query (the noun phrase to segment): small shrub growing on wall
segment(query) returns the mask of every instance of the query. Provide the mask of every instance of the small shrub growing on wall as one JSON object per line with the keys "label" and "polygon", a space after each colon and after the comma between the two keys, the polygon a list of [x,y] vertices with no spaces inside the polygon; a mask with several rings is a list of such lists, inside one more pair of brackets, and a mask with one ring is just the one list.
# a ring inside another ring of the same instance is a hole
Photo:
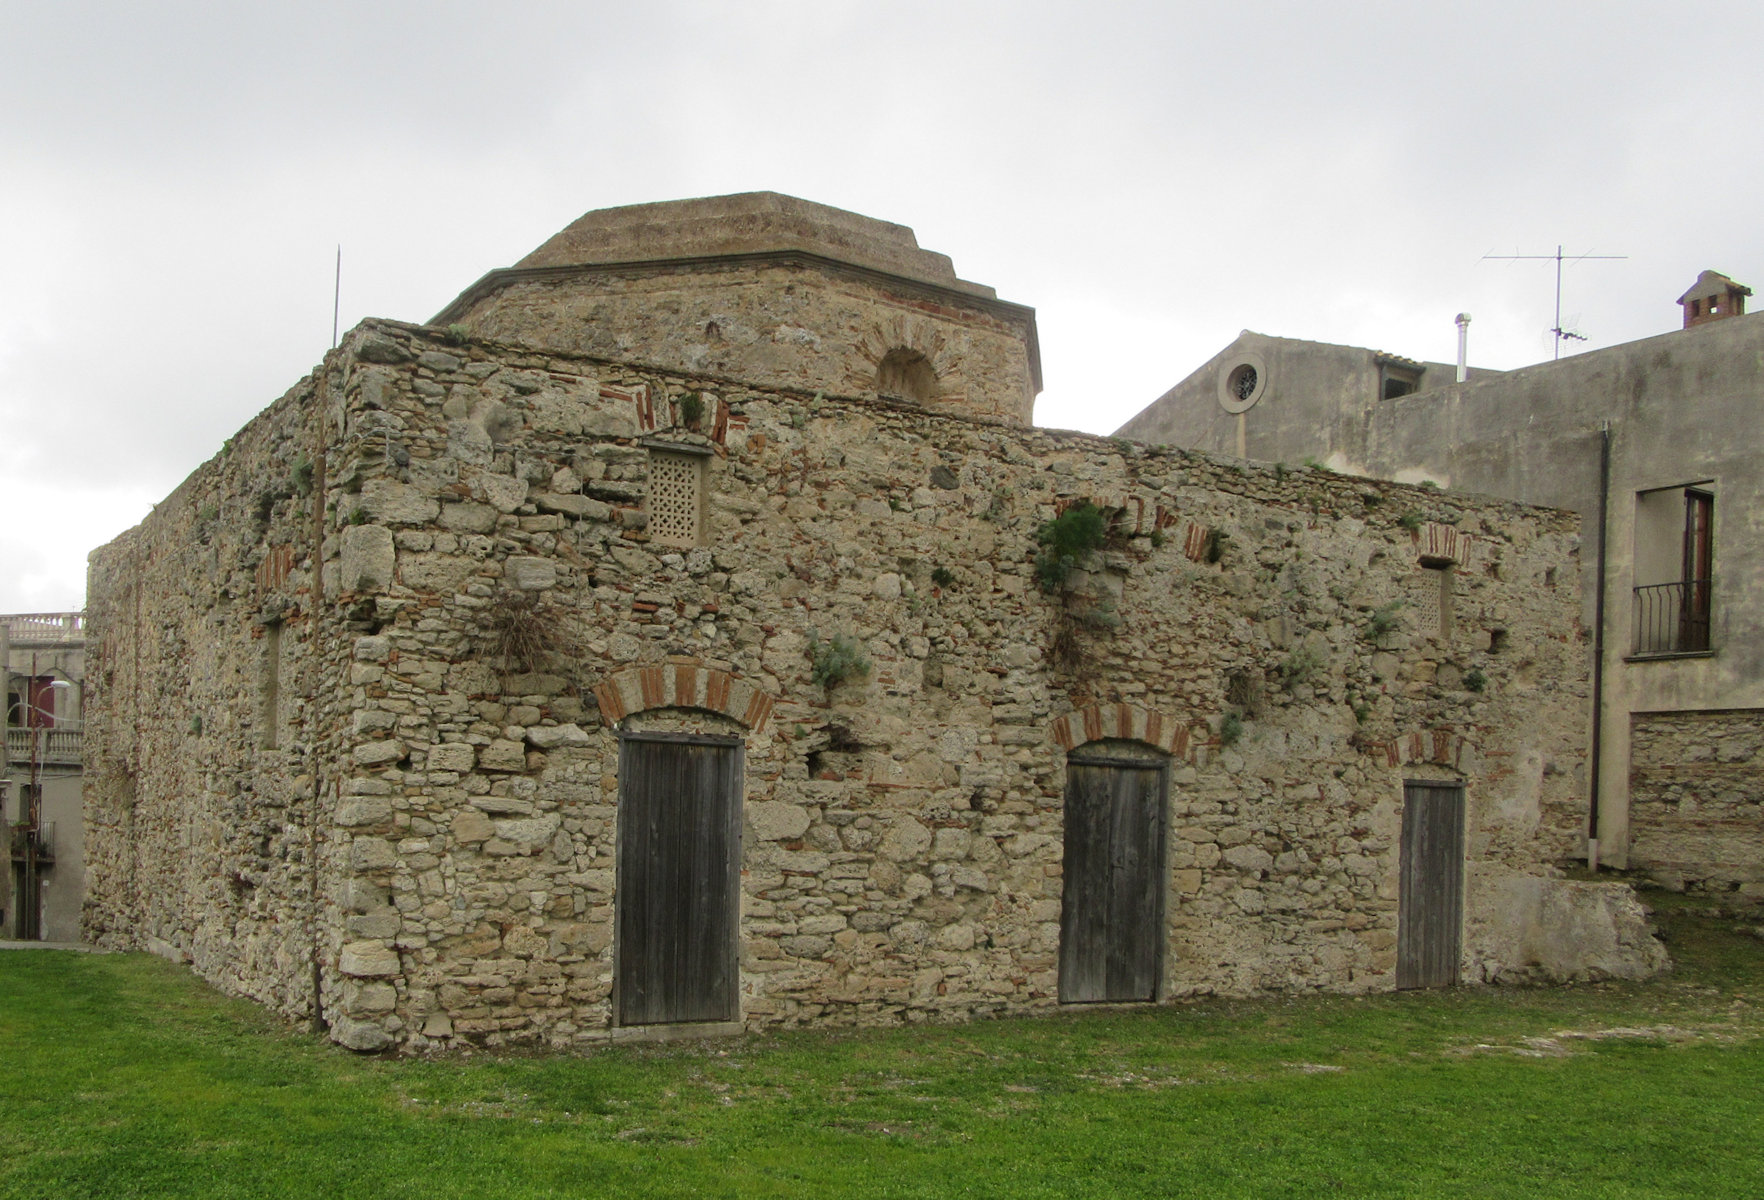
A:
{"label": "small shrub growing on wall", "polygon": [[689,428],[697,428],[702,420],[704,413],[705,405],[701,395],[697,392],[686,392],[678,401],[678,410],[681,424]]}
{"label": "small shrub growing on wall", "polygon": [[1463,675],[1463,684],[1466,689],[1475,693],[1480,693],[1484,691],[1487,685],[1487,678],[1484,672],[1478,668],[1473,668]]}
{"label": "small shrub growing on wall", "polygon": [[1283,682],[1290,687],[1308,683],[1327,665],[1325,655],[1312,644],[1306,643],[1294,649],[1281,663],[1278,669]]}
{"label": "small shrub growing on wall", "polygon": [[1070,508],[1038,529],[1035,539],[1042,548],[1035,558],[1035,576],[1043,592],[1052,595],[1063,589],[1071,574],[1084,558],[1102,546],[1106,536],[1106,525],[1101,510],[1087,502]]}
{"label": "small shrub growing on wall", "polygon": [[1235,744],[1241,739],[1244,727],[1242,719],[1237,713],[1227,713],[1221,721],[1219,740],[1222,747],[1229,747]]}
{"label": "small shrub growing on wall", "polygon": [[581,650],[566,609],[540,600],[532,592],[511,590],[500,593],[484,611],[479,636],[481,652],[499,661],[503,671],[565,672],[568,664],[581,656]]}
{"label": "small shrub growing on wall", "polygon": [[1377,641],[1395,630],[1399,624],[1398,612],[1404,606],[1401,600],[1389,602],[1373,611],[1366,628],[1366,635],[1370,640]]}
{"label": "small shrub growing on wall", "polygon": [[867,676],[871,668],[870,661],[855,638],[836,633],[830,642],[823,642],[817,635],[810,643],[811,677],[814,683],[828,689]]}
{"label": "small shrub growing on wall", "polygon": [[940,566],[933,569],[930,577],[933,584],[940,588],[947,588],[953,585],[956,580],[955,574],[947,568]]}

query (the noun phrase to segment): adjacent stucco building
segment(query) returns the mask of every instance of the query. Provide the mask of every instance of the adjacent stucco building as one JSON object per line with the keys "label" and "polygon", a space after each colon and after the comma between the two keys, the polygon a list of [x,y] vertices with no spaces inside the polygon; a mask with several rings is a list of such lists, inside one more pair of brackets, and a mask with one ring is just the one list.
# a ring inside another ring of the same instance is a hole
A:
{"label": "adjacent stucco building", "polygon": [[[1581,533],[1574,514],[1330,474],[1302,473],[1029,426],[1036,376],[1033,313],[961,280],[901,227],[765,194],[591,214],[540,251],[541,265],[487,278],[428,327],[367,321],[134,529],[92,556],[88,932],[103,944],[148,946],[361,1049],[522,1041],[564,1045],[679,1030],[913,1021],[1200,995],[1646,973],[1663,960],[1626,888],[1562,878],[1585,821],[1587,649],[1576,590]],[[1430,605],[1431,624],[1394,625],[1398,604]]]}
{"label": "adjacent stucco building", "polygon": [[1764,891],[1764,537],[1754,519],[1764,475],[1757,411],[1764,388],[1764,318],[1743,315],[1749,290],[1712,271],[1683,295],[1684,329],[1510,372],[1474,372],[1459,384],[1448,366],[1428,365],[1416,391],[1387,397],[1354,362],[1373,360],[1373,352],[1248,333],[1121,428],[1121,435],[1293,465],[1309,461],[1345,473],[1414,482],[1574,509],[1583,517],[1583,617],[1603,652],[1594,678],[1599,717],[1588,751],[1598,759],[1594,856],[1607,864],[1644,869],[1672,885],[1699,884]]}
{"label": "adjacent stucco building", "polygon": [[4,681],[5,711],[0,727],[0,844],[7,848],[4,892],[0,894],[0,938],[59,941],[78,941],[84,894],[82,790],[82,712],[85,669],[85,635],[81,613],[0,614],[0,673]]}

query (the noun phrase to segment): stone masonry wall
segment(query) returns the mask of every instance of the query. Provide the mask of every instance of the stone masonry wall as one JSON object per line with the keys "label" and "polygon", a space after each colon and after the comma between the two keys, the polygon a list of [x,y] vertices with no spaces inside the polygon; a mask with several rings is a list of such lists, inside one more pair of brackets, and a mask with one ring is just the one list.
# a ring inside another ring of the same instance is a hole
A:
{"label": "stone masonry wall", "polygon": [[536,344],[567,352],[747,379],[852,396],[876,390],[878,365],[891,349],[921,353],[937,375],[936,387],[924,401],[933,409],[1029,424],[1036,390],[1028,357],[1034,314],[1014,306],[990,306],[949,293],[798,264],[737,264],[673,274],[597,271],[542,282],[513,282],[477,302],[460,321],[477,336]]}
{"label": "stone masonry wall", "polygon": [[148,949],[192,964],[206,978],[291,1016],[311,1014],[316,943],[314,858],[320,841],[314,773],[337,753],[344,714],[336,674],[347,666],[348,650],[335,633],[340,614],[314,591],[323,488],[323,413],[329,391],[315,374],[265,410],[155,509],[147,521],[91,556],[88,591],[89,651],[85,782],[88,870],[85,934],[106,947]]}
{"label": "stone masonry wall", "polygon": [[1764,764],[1764,711],[1754,709],[1636,714],[1631,717],[1631,864],[1674,887],[1735,888],[1753,895],[1764,895]]}
{"label": "stone masonry wall", "polygon": [[[92,589],[107,667],[131,683],[154,678],[165,717],[126,752],[112,729],[106,804],[132,785],[136,827],[155,823],[129,883],[113,843],[93,923],[119,942],[136,915],[228,985],[296,1010],[297,937],[226,950],[223,923],[195,919],[261,846],[210,815],[173,818],[181,803],[271,834],[282,920],[300,925],[307,836],[320,862],[314,920],[324,1018],[345,1045],[568,1044],[611,1036],[618,754],[612,727],[736,733],[745,743],[740,1012],[749,1025],[900,1022],[1051,1008],[1057,1001],[1064,754],[1099,739],[1133,738],[1171,756],[1165,997],[1394,986],[1397,844],[1404,778],[1463,778],[1469,799],[1466,977],[1502,979],[1540,970],[1510,931],[1578,847],[1584,821],[1585,640],[1577,621],[1577,522],[1571,514],[1067,433],[1011,428],[903,407],[654,371],[373,321],[346,338],[324,393],[308,386],[253,423],[251,461],[272,476],[298,436],[329,444],[303,518],[324,523],[318,578],[298,550],[285,587],[314,699],[293,716],[307,751],[275,777],[319,811],[316,830],[299,824],[248,745],[249,658],[261,605],[172,573],[207,494],[226,515],[216,535],[242,589],[255,541],[236,532],[259,478],[212,460],[144,525],[95,559]],[[706,535],[696,548],[658,543],[645,508],[652,443],[704,450]],[[1066,505],[1089,500],[1112,514],[1112,537],[1061,598],[1035,584],[1036,531]],[[811,680],[813,646],[850,637],[870,659],[868,674],[825,688]],[[555,642],[544,661],[508,661],[495,646],[516,611]],[[191,709],[224,702],[226,736],[184,734]],[[166,763],[189,737],[201,737],[200,769]],[[1455,563],[1446,593],[1420,560]],[[105,681],[111,718],[121,718],[120,684]],[[1570,952],[1546,972],[1580,971]]]}

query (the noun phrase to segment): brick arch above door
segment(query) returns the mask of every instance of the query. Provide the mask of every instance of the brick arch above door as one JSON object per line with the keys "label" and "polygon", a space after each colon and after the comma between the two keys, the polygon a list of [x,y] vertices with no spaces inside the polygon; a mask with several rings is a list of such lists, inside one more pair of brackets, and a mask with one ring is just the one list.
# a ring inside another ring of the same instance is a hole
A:
{"label": "brick arch above door", "polygon": [[603,718],[610,725],[631,714],[654,708],[673,707],[704,709],[728,717],[754,732],[762,732],[768,724],[775,698],[759,688],[727,672],[691,663],[671,663],[633,668],[610,675],[592,690]]}
{"label": "brick arch above door", "polygon": [[1090,704],[1056,719],[1050,726],[1050,738],[1063,750],[1068,752],[1088,742],[1111,738],[1138,741],[1151,745],[1178,759],[1186,760],[1192,757],[1193,740],[1189,727],[1171,715],[1124,702]]}

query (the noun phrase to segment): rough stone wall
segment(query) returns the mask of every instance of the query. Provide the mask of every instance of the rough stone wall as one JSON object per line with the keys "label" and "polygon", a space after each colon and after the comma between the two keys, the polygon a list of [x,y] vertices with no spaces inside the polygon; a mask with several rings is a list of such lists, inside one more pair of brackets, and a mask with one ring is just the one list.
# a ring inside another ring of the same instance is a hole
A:
{"label": "rough stone wall", "polygon": [[[136,528],[92,555],[89,573],[90,672],[87,684],[87,936],[102,945],[148,949],[192,964],[204,977],[290,1015],[310,1014],[314,949],[315,765],[335,755],[340,713],[334,675],[349,651],[338,643],[338,615],[314,590],[323,485],[323,390],[317,376],[304,380],[245,427]],[[277,696],[265,696],[271,643],[279,643]]]}
{"label": "rough stone wall", "polygon": [[891,349],[920,353],[936,373],[936,385],[922,402],[934,409],[1028,425],[1037,388],[1030,362],[1034,314],[1015,305],[985,304],[959,294],[832,268],[785,262],[768,264],[729,263],[668,271],[593,271],[546,280],[509,283],[473,305],[458,321],[477,336],[536,344],[571,353],[767,382],[845,395],[875,392],[878,367]]}
{"label": "rough stone wall", "polygon": [[1764,895],[1764,714],[1764,709],[1636,714],[1631,717],[1631,864],[1674,887],[1736,888],[1753,896]]}
{"label": "rough stone wall", "polygon": [[[94,566],[107,719],[127,721],[124,684],[149,687],[167,717],[104,755],[107,805],[133,780],[135,838],[117,826],[94,924],[123,941],[132,915],[231,987],[298,1009],[288,964],[307,943],[284,936],[273,955],[237,944],[265,929],[229,906],[234,932],[199,915],[227,900],[229,876],[259,850],[231,827],[269,828],[283,862],[249,890],[301,924],[309,796],[319,804],[316,932],[325,1018],[350,1046],[579,1041],[611,1036],[618,754],[612,727],[739,734],[745,743],[740,1012],[748,1024],[883,1023],[1049,1008],[1057,1002],[1064,755],[1076,746],[1127,737],[1171,756],[1164,996],[1394,986],[1398,835],[1404,778],[1463,778],[1469,799],[1466,977],[1503,978],[1545,966],[1510,927],[1581,838],[1587,647],[1576,617],[1577,520],[1570,514],[1066,433],[1010,428],[895,405],[755,387],[370,322],[337,352],[329,397],[297,389]],[[244,589],[254,553],[322,519],[321,576],[297,553],[286,587],[315,699],[295,717],[313,754],[269,772],[240,725],[258,616],[208,569],[191,514],[216,495],[218,578]],[[658,543],[645,508],[652,442],[704,451],[707,534],[696,548]],[[1036,586],[1036,532],[1064,506],[1091,499],[1112,514],[1112,537],[1060,597]],[[255,540],[238,532],[250,495],[321,432],[331,442],[305,515]],[[870,671],[828,688],[813,682],[813,645],[839,636],[863,648]],[[496,639],[517,627],[552,637],[553,652],[500,658]],[[197,696],[226,702],[225,736],[185,732]],[[1455,562],[1447,620],[1424,557]],[[1586,972],[1570,946],[1543,974]],[[138,845],[133,892],[114,844]]]}

